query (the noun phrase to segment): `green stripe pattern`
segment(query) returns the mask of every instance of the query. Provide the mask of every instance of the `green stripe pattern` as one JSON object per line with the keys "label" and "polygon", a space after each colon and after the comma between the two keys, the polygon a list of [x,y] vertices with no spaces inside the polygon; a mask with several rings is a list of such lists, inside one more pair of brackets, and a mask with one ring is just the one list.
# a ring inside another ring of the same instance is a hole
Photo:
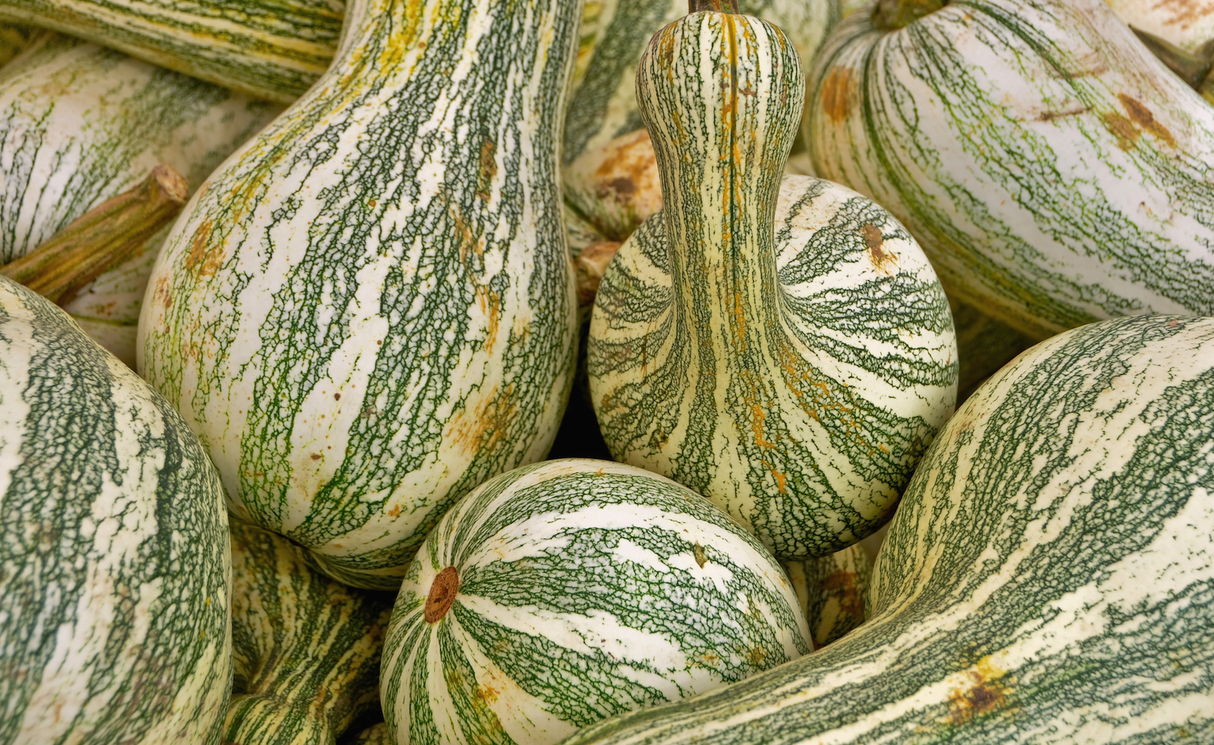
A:
{"label": "green stripe pattern", "polygon": [[817,174],[856,189],[891,210],[923,246],[950,294],[1037,338],[1103,318],[1149,313],[1214,314],[1214,109],[1155,59],[1101,0],[958,0],[896,32],[874,30],[869,13],[857,13],[836,29],[812,73],[805,123],[808,143]]}
{"label": "green stripe pattern", "polygon": [[638,75],[638,89],[659,164],[666,208],[633,233],[609,267],[596,298],[587,353],[591,395],[605,440],[615,458],[666,475],[708,497],[752,531],[783,560],[825,556],[860,540],[886,520],[921,454],[954,407],[957,353],[947,301],[931,267],[908,233],[882,208],[849,190],[810,177],[781,178],[800,109],[802,86],[797,57],[777,28],[744,16],[700,12],[656,35]]}
{"label": "green stripe pattern", "polygon": [[263,99],[287,104],[304,93],[329,66],[342,33],[343,0],[7,0],[0,8],[0,22],[32,24],[88,40],[178,72]]}
{"label": "green stripe pattern", "polygon": [[969,745],[1209,742],[1214,735],[1214,450],[1214,318],[1148,316],[1111,320],[1074,330],[1039,344],[982,386],[947,424],[925,457],[895,515],[873,571],[871,620],[821,651],[717,692],[594,725],[564,745],[790,745],[794,743],[965,743]]}
{"label": "green stripe pattern", "polygon": [[828,556],[790,562],[781,562],[792,585],[808,625],[815,650],[837,641],[867,620],[865,604],[871,580],[872,563],[863,547],[854,545]]}
{"label": "green stripe pattern", "polygon": [[393,594],[354,590],[310,569],[303,550],[277,535],[248,524],[232,520],[234,685],[232,699],[225,725],[224,741],[233,745],[332,745],[363,713],[377,709],[380,653],[394,598]]}
{"label": "green stripe pattern", "polygon": [[[226,157],[280,113],[281,108],[133,59],[127,55],[51,32],[42,32],[18,60],[0,70],[0,265],[25,255],[89,209],[137,185],[157,165],[166,164],[182,174],[193,191]],[[133,367],[135,332],[147,279],[164,238],[164,233],[149,240],[136,256],[102,275],[66,306],[106,348]]]}
{"label": "green stripe pattern", "polygon": [[570,392],[576,340],[576,304],[556,170],[559,124],[582,3],[556,0],[474,2],[470,0],[361,0],[348,7],[349,32],[340,57],[322,80],[214,175],[178,220],[151,278],[140,324],[140,371],[182,411],[218,465],[238,515],[312,550],[312,559],[335,579],[366,587],[394,590],[423,537],[455,499],[497,474],[546,456]]}
{"label": "green stripe pattern", "polygon": [[[381,690],[386,722],[397,743],[510,743],[546,745],[604,717],[710,690],[808,653],[808,632],[785,573],[760,544],[705,499],[658,475],[607,461],[571,459],[526,466],[489,481],[450,511],[426,541],[400,590],[385,644]],[[459,576],[458,591],[442,615],[431,616],[437,580],[452,570]]]}
{"label": "green stripe pattern", "polygon": [[0,587],[0,743],[30,745],[69,743],[218,743],[229,691],[232,662],[230,615],[231,567],[224,496],[218,474],[176,410],[130,370],[82,334],[59,308],[8,279],[0,279]]}

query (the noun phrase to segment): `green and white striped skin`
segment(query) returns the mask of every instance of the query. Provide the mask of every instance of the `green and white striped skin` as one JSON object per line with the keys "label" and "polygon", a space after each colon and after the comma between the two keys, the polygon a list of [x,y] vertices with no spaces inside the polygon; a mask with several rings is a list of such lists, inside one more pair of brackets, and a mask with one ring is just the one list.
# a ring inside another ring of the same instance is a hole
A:
{"label": "green and white striped skin", "polygon": [[1201,0],[1171,0],[1165,3],[1158,0],[1105,0],[1118,16],[1129,25],[1164,39],[1190,52],[1197,52],[1205,45],[1214,40],[1214,4]]}
{"label": "green and white striped skin", "polygon": [[234,680],[232,697],[225,724],[224,745],[332,745],[363,713],[378,708],[379,656],[395,598],[392,594],[353,590],[311,569],[304,557],[305,551],[269,531],[233,519],[232,523]]}
{"label": "green and white striped skin", "polygon": [[1112,744],[1214,741],[1214,402],[1214,318],[1143,316],[1091,324],[1036,345],[981,387],[939,434],[908,488],[877,559],[870,595],[872,614],[866,623],[822,651],[696,699],[604,722],[567,741],[565,745],[781,745],[819,743]]}
{"label": "green and white striped skin", "polygon": [[124,365],[84,335],[62,311],[43,298],[5,278],[0,280],[0,587],[0,744],[45,745],[52,743],[186,743],[219,744],[232,667],[230,610],[231,570],[227,520],[220,478],[177,411]]}
{"label": "green and white striped skin", "polygon": [[707,691],[796,658],[810,650],[806,625],[784,571],[758,542],[702,497],[656,474],[608,461],[570,459],[526,466],[490,480],[449,511],[424,543],[400,590],[385,642],[380,692],[388,728],[397,743],[509,743],[547,745],[605,717]]}
{"label": "green and white striped skin", "polygon": [[263,99],[287,104],[304,93],[329,66],[338,43],[343,21],[343,0],[6,0],[0,7],[0,23],[34,24],[88,40],[181,73]]}
{"label": "green and white striped skin", "polygon": [[871,580],[872,564],[866,551],[860,545],[854,545],[838,552],[822,557],[790,562],[781,562],[799,602],[799,607],[807,621],[815,651],[834,642],[866,621],[865,602]]}
{"label": "green and white striped skin", "polygon": [[154,269],[140,324],[140,370],[180,408],[220,468],[236,514],[305,546],[327,574],[356,586],[394,589],[424,536],[453,501],[495,474],[544,457],[551,445],[571,388],[577,327],[573,279],[561,218],[557,139],[582,3],[565,0],[361,0],[350,4],[342,53],[318,84],[220,169],[186,207]]}
{"label": "green and white striped skin", "polygon": [[898,31],[877,31],[868,12],[856,13],[836,29],[812,73],[806,113],[807,139],[817,174],[852,187],[891,210],[920,242],[950,294],[1037,338],[1102,318],[1149,313],[1214,314],[1214,109],[1159,63],[1101,0],[956,0]]}
{"label": "green and white striped skin", "polygon": [[824,556],[856,542],[885,522],[923,450],[953,410],[957,371],[952,322],[945,296],[927,260],[904,228],[879,206],[847,189],[809,177],[780,178],[799,116],[802,85],[797,56],[777,29],[748,16],[698,12],[656,35],[638,73],[638,93],[658,158],[666,208],[633,233],[606,271],[592,316],[588,360],[592,398],[604,438],[615,458],[667,475],[715,501],[784,559]]}
{"label": "green and white striped skin", "polygon": [[[0,265],[27,254],[91,208],[139,184],[156,165],[166,164],[181,173],[195,190],[224,159],[282,111],[280,106],[252,99],[92,44],[44,31],[17,60],[0,70]],[[140,253],[106,273],[81,292],[67,308],[95,338],[130,366],[134,364],[135,332],[147,279],[167,230],[147,242]]]}

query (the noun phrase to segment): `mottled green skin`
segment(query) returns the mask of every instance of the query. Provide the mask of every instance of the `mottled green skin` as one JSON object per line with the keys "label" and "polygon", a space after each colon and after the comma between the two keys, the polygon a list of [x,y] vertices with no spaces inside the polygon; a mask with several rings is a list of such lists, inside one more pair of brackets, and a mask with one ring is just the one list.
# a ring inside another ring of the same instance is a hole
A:
{"label": "mottled green skin", "polygon": [[364,587],[394,589],[425,534],[454,500],[498,473],[544,457],[553,440],[572,382],[577,320],[572,271],[560,215],[557,140],[581,3],[564,1],[362,0],[349,6],[346,44],[325,77],[214,175],[177,222],[151,278],[140,324],[139,370],[183,412],[221,471],[236,514],[312,550],[311,560],[336,579]]}
{"label": "mottled green skin", "polygon": [[[650,472],[606,461],[571,459],[531,465],[492,479],[448,512],[426,541],[402,585],[385,643],[381,691],[387,725],[398,743],[507,743],[546,745],[604,717],[718,688],[809,652],[808,632],[787,578],[767,550],[713,505],[681,486]],[[454,601],[440,617],[425,616],[437,577],[452,566],[460,579]]]}
{"label": "mottled green skin", "polygon": [[235,519],[231,525],[233,560],[233,600],[234,686],[224,732],[225,745],[331,745],[364,713],[377,708],[380,653],[395,595],[354,590],[310,569],[304,556],[306,552],[277,535]]}
{"label": "mottled green skin", "polygon": [[638,73],[638,91],[659,164],[665,209],[634,232],[611,263],[600,287],[591,324],[588,361],[592,399],[605,440],[615,458],[667,475],[711,499],[754,533],[782,559],[829,555],[863,538],[886,520],[922,452],[952,411],[956,381],[956,349],[946,297],[925,257],[901,225],[879,206],[849,190],[810,177],[782,177],[800,108],[801,78],[796,54],[778,29],[746,16],[698,12],[656,35]]}
{"label": "mottled green skin", "polygon": [[957,0],[898,31],[875,31],[869,13],[856,13],[835,29],[811,75],[804,124],[816,173],[860,191],[892,211],[922,245],[951,295],[1036,338],[1104,318],[1151,313],[1214,314],[1214,108],[1157,61],[1102,0]]}
{"label": "mottled green skin", "polygon": [[872,563],[864,549],[858,544],[828,556],[792,562],[781,562],[791,582],[810,630],[815,650],[833,643],[866,621],[865,603],[871,581]]}
{"label": "mottled green skin", "polygon": [[329,66],[341,36],[343,0],[7,0],[0,8],[0,22],[31,24],[52,29],[115,49],[160,66],[264,99],[288,104],[305,92]]}
{"label": "mottled green skin", "polygon": [[200,743],[218,745],[232,671],[230,615],[231,566],[221,480],[196,440],[172,406],[117,360],[86,337],[58,307],[7,279],[0,278],[0,587],[0,744],[42,745],[65,743]]}
{"label": "mottled green skin", "polygon": [[871,593],[873,613],[868,622],[823,651],[697,699],[604,722],[568,740],[566,745],[866,743],[1069,744],[1208,742],[1214,734],[1214,505],[1214,318],[1147,316],[1102,322],[1066,333],[1035,346],[981,387],[938,435],[906,492],[878,556]]}
{"label": "mottled green skin", "polygon": [[[167,165],[181,174],[192,192],[223,160],[281,112],[281,108],[132,58],[125,54],[45,30],[31,41],[20,58],[0,70],[0,264],[28,254],[86,211],[144,181],[155,166]],[[129,365],[134,366],[135,331],[148,275],[168,230],[149,239],[134,255],[87,286],[65,308],[83,324],[83,330]]]}

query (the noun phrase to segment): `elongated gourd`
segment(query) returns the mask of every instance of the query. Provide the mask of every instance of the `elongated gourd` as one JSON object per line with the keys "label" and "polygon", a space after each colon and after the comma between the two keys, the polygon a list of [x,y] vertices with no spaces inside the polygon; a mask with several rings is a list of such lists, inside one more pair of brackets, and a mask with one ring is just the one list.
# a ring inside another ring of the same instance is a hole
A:
{"label": "elongated gourd", "polygon": [[659,161],[665,209],[634,232],[609,266],[599,289],[591,322],[588,363],[593,404],[612,457],[667,475],[715,501],[785,560],[826,555],[856,542],[885,522],[923,450],[952,411],[956,384],[956,349],[947,300],[926,259],[905,230],[883,209],[852,191],[810,177],[781,178],[799,116],[803,86],[797,54],[778,29],[746,15],[698,11],[656,34],[638,70],[638,95]]}
{"label": "elongated gourd", "polygon": [[117,359],[86,337],[64,312],[30,290],[0,276],[0,588],[0,742],[12,745],[56,743],[126,743],[150,745],[173,742],[219,745],[232,668],[230,610],[231,568],[226,511],[220,478],[196,439],[173,407]]}
{"label": "elongated gourd", "polygon": [[[0,260],[0,265],[24,256],[88,210],[140,183],[154,167],[164,164],[183,174],[190,190],[197,189],[212,170],[281,111],[281,107],[247,97],[132,58],[124,54],[51,32],[42,32],[18,59],[0,70]],[[90,334],[121,359],[133,367],[136,329],[147,278],[165,235],[164,231],[146,242],[136,254],[86,287],[66,308]]]}
{"label": "elongated gourd", "polygon": [[1214,736],[1214,467],[1214,318],[1140,316],[1088,325],[1037,344],[982,386],[944,427],[913,477],[877,558],[871,590],[872,615],[865,624],[821,651],[714,693],[592,725],[564,745],[691,745],[785,745],[812,743],[964,743],[968,745],[1181,742],[1206,742]]}
{"label": "elongated gourd", "polygon": [[775,559],[751,536],[705,499],[661,476],[629,466],[586,458],[528,465],[488,481],[450,510],[426,540],[402,585],[385,641],[381,693],[387,727],[397,743],[486,743],[550,745],[584,726],[611,715],[712,690],[809,652],[808,630],[788,580]]}
{"label": "elongated gourd", "polygon": [[363,587],[395,589],[423,537],[455,499],[496,474],[544,457],[552,443],[571,386],[577,317],[570,260],[564,237],[556,165],[559,127],[581,5],[580,1],[359,0],[350,4],[342,52],[318,84],[217,172],[179,219],[153,272],[140,323],[139,370],[180,408],[217,463],[238,516],[292,539],[335,579]]}
{"label": "elongated gourd", "polygon": [[392,594],[353,590],[309,568],[303,550],[273,533],[239,521],[232,521],[233,597],[234,686],[224,729],[224,745],[270,745],[275,742],[296,745],[333,745],[364,712],[377,709],[380,653],[394,598]]}
{"label": "elongated gourd", "polygon": [[343,0],[8,0],[0,6],[0,22],[28,24],[49,28],[123,52],[150,63],[253,96],[288,104],[307,90],[330,64],[342,29]]}
{"label": "elongated gourd", "polygon": [[[1214,314],[1214,108],[1162,66],[1102,0],[937,0],[927,3],[889,1],[890,14],[857,13],[835,29],[811,77],[805,132],[817,173],[862,192],[892,211],[922,244],[950,294],[1037,338],[1102,318],[1148,313]],[[929,8],[930,12],[898,29],[893,8]]]}

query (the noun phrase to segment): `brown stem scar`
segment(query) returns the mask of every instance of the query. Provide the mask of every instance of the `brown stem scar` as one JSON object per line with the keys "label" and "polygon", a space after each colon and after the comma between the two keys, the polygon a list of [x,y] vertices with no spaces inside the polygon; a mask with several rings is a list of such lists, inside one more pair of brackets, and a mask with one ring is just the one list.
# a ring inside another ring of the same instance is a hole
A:
{"label": "brown stem scar", "polygon": [[445,616],[453,604],[458,593],[460,582],[458,570],[453,566],[449,566],[441,571],[434,579],[425,605],[424,618],[427,623],[434,624]]}

